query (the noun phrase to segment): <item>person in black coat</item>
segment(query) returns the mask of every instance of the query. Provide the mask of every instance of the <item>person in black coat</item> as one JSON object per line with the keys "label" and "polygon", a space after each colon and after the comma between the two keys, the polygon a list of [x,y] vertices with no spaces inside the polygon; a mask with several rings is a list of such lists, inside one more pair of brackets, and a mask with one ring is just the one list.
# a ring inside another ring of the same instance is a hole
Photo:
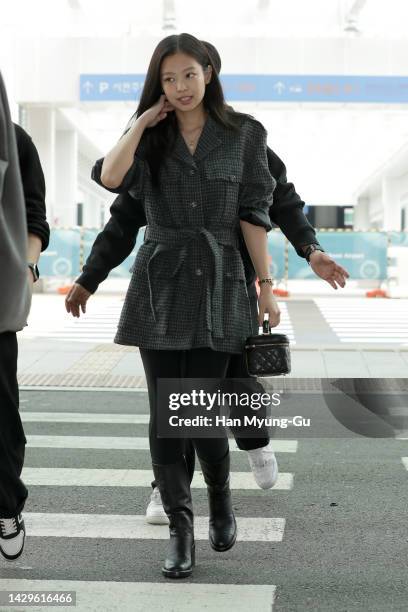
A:
{"label": "person in black coat", "polygon": [[27,219],[28,234],[35,237],[35,241],[40,249],[38,253],[37,262],[41,252],[47,249],[49,243],[50,231],[49,225],[46,219],[45,194],[46,192],[44,176],[38,152],[29,134],[20,126],[14,123],[14,127],[16,136],[20,170],[23,187]]}
{"label": "person in black coat", "polygon": [[[16,331],[11,330],[0,334],[0,508],[0,551],[5,559],[12,561],[20,557],[24,549],[25,535],[25,526],[21,514],[28,496],[28,491],[20,477],[24,462],[26,440],[19,412],[19,392],[17,378],[17,360],[18,352]],[[45,250],[49,243],[50,230],[46,218],[45,195],[45,181],[37,150],[30,136],[19,125],[14,124],[19,165],[25,205],[28,236],[28,252],[22,256],[27,259],[27,273],[29,285],[32,291],[32,283],[39,279],[37,264],[41,252]]]}

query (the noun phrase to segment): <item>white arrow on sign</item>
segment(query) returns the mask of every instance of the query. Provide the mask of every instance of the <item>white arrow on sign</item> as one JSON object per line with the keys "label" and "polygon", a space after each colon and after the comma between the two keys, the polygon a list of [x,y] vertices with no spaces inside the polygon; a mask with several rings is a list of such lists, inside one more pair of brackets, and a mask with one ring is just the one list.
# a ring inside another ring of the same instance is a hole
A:
{"label": "white arrow on sign", "polygon": [[91,81],[85,81],[87,82],[83,83],[83,89],[85,90],[86,94],[89,94],[92,90],[94,87],[93,83],[89,82]]}
{"label": "white arrow on sign", "polygon": [[286,88],[285,84],[281,82],[277,82],[273,87],[278,93],[280,96],[285,88],[286,90]]}

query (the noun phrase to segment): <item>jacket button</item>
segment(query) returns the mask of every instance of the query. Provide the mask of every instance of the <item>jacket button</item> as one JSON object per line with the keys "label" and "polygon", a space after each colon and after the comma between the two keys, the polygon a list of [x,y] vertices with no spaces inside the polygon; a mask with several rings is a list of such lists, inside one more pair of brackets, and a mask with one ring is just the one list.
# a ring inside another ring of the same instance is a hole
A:
{"label": "jacket button", "polygon": [[191,202],[191,207],[193,207],[193,208],[197,206],[197,203],[195,202]]}
{"label": "jacket button", "polygon": [[199,268],[198,267],[195,271],[195,273],[197,276],[201,276],[202,274],[202,270]]}
{"label": "jacket button", "polygon": [[230,175],[230,178],[233,182],[236,178],[236,175]]}

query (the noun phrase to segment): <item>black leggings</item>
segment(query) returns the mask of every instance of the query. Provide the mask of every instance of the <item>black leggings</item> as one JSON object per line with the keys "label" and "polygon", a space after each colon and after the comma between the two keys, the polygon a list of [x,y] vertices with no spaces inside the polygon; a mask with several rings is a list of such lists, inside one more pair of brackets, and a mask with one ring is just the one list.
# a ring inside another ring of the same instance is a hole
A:
{"label": "black leggings", "polygon": [[[179,461],[184,454],[185,442],[183,438],[157,438],[156,411],[161,409],[157,404],[157,378],[225,378],[227,371],[231,354],[215,351],[209,348],[201,348],[186,350],[158,350],[139,348],[145,372],[149,394],[150,414],[149,432],[150,450],[153,463],[164,464],[170,464]],[[198,457],[209,463],[217,462],[225,456],[229,447],[227,435],[223,438],[192,438]]]}

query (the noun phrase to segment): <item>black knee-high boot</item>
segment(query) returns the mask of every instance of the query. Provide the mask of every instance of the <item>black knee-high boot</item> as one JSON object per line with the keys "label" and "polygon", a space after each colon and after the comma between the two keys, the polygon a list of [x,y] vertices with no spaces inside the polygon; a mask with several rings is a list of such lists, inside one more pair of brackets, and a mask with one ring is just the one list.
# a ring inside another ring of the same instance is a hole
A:
{"label": "black knee-high boot", "polygon": [[168,578],[182,578],[190,575],[195,562],[194,520],[190,486],[190,479],[184,456],[179,462],[167,465],[152,463],[153,471],[161,496],[163,507],[169,519],[170,543],[169,550],[161,572]]}
{"label": "black knee-high boot", "polygon": [[209,538],[211,547],[217,551],[227,551],[234,545],[237,535],[237,527],[232,505],[229,471],[230,469],[230,456],[229,451],[220,462],[214,463],[208,463],[199,458],[204,478],[207,485],[207,492],[209,504]]}
{"label": "black knee-high boot", "polygon": [[189,473],[190,483],[192,482],[194,476],[195,466],[195,449],[194,445],[190,439],[186,439],[185,444],[184,455],[186,462],[188,473]]}

